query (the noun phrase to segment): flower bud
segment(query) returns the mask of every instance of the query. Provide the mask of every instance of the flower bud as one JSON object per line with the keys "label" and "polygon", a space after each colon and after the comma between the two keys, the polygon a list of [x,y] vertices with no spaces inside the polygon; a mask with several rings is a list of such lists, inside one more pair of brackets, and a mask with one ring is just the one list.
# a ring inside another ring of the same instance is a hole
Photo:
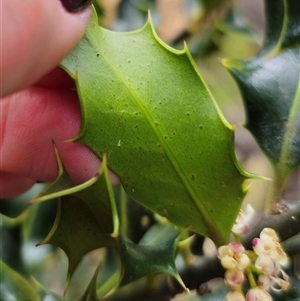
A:
{"label": "flower bud", "polygon": [[244,274],[241,270],[237,269],[230,269],[225,272],[225,276],[224,279],[226,286],[232,290],[236,290],[236,289],[240,288],[243,283],[245,278]]}

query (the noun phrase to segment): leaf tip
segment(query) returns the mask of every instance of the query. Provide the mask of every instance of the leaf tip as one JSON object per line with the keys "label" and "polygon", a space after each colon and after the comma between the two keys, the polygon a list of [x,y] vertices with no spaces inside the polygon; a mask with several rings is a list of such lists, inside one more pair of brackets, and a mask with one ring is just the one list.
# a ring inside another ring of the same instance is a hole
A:
{"label": "leaf tip", "polygon": [[242,70],[243,68],[243,62],[240,60],[231,59],[227,58],[220,58],[219,60],[222,64],[227,70],[234,70],[232,69],[238,70]]}

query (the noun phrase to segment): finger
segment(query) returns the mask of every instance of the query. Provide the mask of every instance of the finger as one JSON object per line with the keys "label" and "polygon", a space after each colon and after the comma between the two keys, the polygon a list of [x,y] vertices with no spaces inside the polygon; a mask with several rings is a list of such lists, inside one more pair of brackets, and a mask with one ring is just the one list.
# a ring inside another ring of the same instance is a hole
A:
{"label": "finger", "polygon": [[13,0],[1,2],[1,11],[2,23],[6,25],[1,28],[1,62],[0,77],[1,87],[0,96],[2,97],[36,82],[42,76],[58,65],[63,58],[74,48],[83,35],[87,27],[91,17],[91,9],[89,8],[77,13],[68,13],[59,0],[44,1],[38,0],[27,0],[25,1]]}
{"label": "finger", "polygon": [[35,182],[33,179],[27,178],[19,175],[2,172],[0,170],[0,198],[10,198],[18,195],[28,190]]}

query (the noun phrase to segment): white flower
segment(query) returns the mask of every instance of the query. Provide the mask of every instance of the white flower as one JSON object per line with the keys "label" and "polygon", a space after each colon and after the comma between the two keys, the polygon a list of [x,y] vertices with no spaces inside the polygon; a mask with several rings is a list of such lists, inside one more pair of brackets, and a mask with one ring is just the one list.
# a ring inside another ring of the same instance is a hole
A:
{"label": "white flower", "polygon": [[[281,269],[278,268],[274,269],[273,274],[267,275],[259,275],[257,282],[258,286],[263,289],[265,290],[269,290],[270,288],[275,291],[279,291],[281,290],[285,291],[289,288],[290,284],[288,280],[289,280],[289,276]],[[282,278],[278,277],[281,273]]]}
{"label": "white flower", "polygon": [[270,275],[274,274],[275,271],[279,272],[278,265],[268,256],[264,254],[260,254],[256,260],[255,262],[255,266],[266,275]]}
{"label": "white flower", "polygon": [[236,291],[231,291],[233,292],[229,292],[225,297],[225,301],[245,301],[245,299],[244,295],[240,292]]}
{"label": "white flower", "polygon": [[246,301],[272,301],[272,298],[269,293],[262,289],[258,287],[252,289],[250,289],[247,294],[246,297]]}
{"label": "white flower", "polygon": [[249,223],[253,216],[254,215],[254,211],[253,207],[249,204],[243,209],[245,210],[240,210],[240,211],[237,218],[235,223],[232,229],[232,232],[236,234],[244,234],[248,232],[249,232],[250,228]]}
{"label": "white flower", "polygon": [[289,287],[288,275],[280,268],[280,265],[284,265],[289,261],[286,254],[283,250],[279,242],[278,236],[274,230],[269,228],[265,228],[260,234],[260,238],[253,238],[252,243],[253,249],[258,256],[255,262],[255,267],[262,271],[264,275],[260,275],[257,280],[259,287],[265,290],[272,289],[276,291],[281,290],[287,290]]}
{"label": "white flower", "polygon": [[287,255],[286,254],[283,250],[279,242],[278,236],[274,230],[270,228],[264,228],[260,234],[260,238],[254,238],[252,241],[252,245],[253,249],[258,256],[263,255],[265,255],[269,257],[275,262],[281,265],[285,265],[288,261]]}
{"label": "white flower", "polygon": [[249,257],[245,254],[245,250],[243,246],[242,245],[238,243],[233,242],[228,245],[219,247],[218,250],[218,257],[220,258],[222,266],[227,269],[233,269],[237,268],[241,270],[243,270],[249,266],[250,262]]}

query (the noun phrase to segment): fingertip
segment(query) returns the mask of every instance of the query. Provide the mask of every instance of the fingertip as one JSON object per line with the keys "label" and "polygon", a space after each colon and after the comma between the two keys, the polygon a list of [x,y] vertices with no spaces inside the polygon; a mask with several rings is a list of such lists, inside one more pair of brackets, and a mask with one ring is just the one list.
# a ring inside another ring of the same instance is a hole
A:
{"label": "fingertip", "polygon": [[2,84],[0,95],[2,97],[17,91],[34,83],[40,78],[58,65],[77,44],[83,36],[92,16],[92,8],[88,7],[76,13],[71,13],[67,11],[59,0],[53,1],[47,1],[33,0],[27,1],[12,0],[3,2],[1,14],[3,23],[7,25],[2,28],[2,60],[0,76],[0,80]]}

